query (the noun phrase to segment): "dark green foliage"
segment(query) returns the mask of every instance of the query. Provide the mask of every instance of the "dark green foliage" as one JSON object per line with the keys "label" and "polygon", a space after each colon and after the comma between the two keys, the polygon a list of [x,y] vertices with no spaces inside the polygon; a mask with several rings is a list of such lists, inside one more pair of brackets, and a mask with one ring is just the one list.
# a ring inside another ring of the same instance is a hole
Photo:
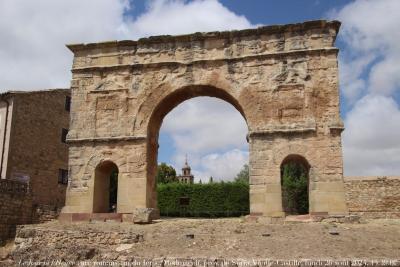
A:
{"label": "dark green foliage", "polygon": [[[158,184],[157,188],[158,198],[158,207],[162,216],[167,216],[207,217],[219,217],[240,216],[249,213],[249,185],[245,183],[231,182],[218,183],[214,182],[213,183],[203,184],[186,184],[180,183]],[[190,198],[189,206],[181,206],[179,201],[181,197],[186,197]]]}
{"label": "dark green foliage", "polygon": [[110,185],[109,204],[109,208],[111,212],[112,210],[112,206],[117,204],[117,200],[118,182],[118,171],[114,170],[111,174],[110,179]]}
{"label": "dark green foliage", "polygon": [[157,168],[157,172],[156,179],[157,183],[167,183],[176,182],[177,180],[176,173],[175,169],[171,166],[170,166],[165,163],[160,163]]}
{"label": "dark green foliage", "polygon": [[214,177],[210,176],[209,181],[209,183],[213,183],[213,178]]}
{"label": "dark green foliage", "polygon": [[293,214],[308,214],[308,185],[307,170],[302,164],[294,162],[289,162],[283,166],[282,173],[282,184],[283,206],[286,213]]}
{"label": "dark green foliage", "polygon": [[235,178],[236,183],[237,182],[240,182],[249,183],[249,165],[247,164],[245,164],[241,170],[237,175]]}

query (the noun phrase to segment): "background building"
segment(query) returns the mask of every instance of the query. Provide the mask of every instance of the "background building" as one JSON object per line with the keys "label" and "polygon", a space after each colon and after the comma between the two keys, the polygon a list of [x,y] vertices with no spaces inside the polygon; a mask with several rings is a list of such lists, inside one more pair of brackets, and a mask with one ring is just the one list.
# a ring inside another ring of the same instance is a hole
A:
{"label": "background building", "polygon": [[184,167],[182,169],[182,174],[177,176],[178,181],[181,183],[188,183],[193,184],[194,182],[194,177],[191,173],[191,169],[187,162],[187,158],[186,156]]}
{"label": "background building", "polygon": [[68,181],[68,147],[65,141],[68,132],[70,103],[70,89],[55,89],[51,90],[24,92],[7,92],[0,95],[0,169],[1,179],[7,179],[28,182],[32,195],[33,207],[40,207],[57,209],[62,207],[65,202],[65,192]]}

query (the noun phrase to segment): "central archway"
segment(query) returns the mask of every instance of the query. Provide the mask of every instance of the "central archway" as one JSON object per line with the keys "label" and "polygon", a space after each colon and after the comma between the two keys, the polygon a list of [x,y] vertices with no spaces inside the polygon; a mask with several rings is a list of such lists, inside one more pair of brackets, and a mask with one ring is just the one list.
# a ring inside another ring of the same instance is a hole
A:
{"label": "central archway", "polygon": [[202,97],[204,96],[218,98],[230,104],[240,113],[247,125],[247,121],[243,109],[237,100],[226,91],[222,89],[211,86],[196,85],[198,86],[188,86],[176,90],[164,97],[156,106],[150,118],[148,125],[148,130],[147,134],[148,138],[147,145],[147,161],[148,165],[147,176],[147,193],[149,197],[147,196],[148,206],[157,207],[156,183],[155,179],[157,170],[158,146],[159,147],[158,141],[160,129],[164,118],[171,111],[180,104],[187,100],[197,97]]}

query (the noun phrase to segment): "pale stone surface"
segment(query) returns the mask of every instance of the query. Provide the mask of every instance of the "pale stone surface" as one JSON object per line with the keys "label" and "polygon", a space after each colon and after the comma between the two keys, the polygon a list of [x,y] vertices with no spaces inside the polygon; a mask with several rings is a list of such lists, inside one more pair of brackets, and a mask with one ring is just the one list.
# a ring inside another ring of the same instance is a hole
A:
{"label": "pale stone surface", "polygon": [[147,223],[151,223],[153,218],[155,217],[155,210],[152,208],[136,208],[133,213],[133,222],[136,223],[143,224]]}
{"label": "pale stone surface", "polygon": [[72,88],[72,107],[70,131],[68,135],[70,146],[69,166],[71,182],[67,191],[67,201],[63,213],[93,213],[93,189],[96,182],[95,169],[102,161],[113,161],[119,169],[119,185],[117,213],[130,213],[136,208],[157,208],[155,184],[159,128],[165,115],[183,101],[198,96],[208,96],[217,97],[231,103],[244,117],[249,128],[250,166],[250,213],[273,217],[283,216],[281,193],[280,168],[283,161],[290,155],[301,155],[310,166],[310,213],[347,214],[343,182],[343,170],[341,140],[342,123],[339,111],[337,48],[333,46],[341,23],[335,21],[314,21],[299,24],[261,27],[257,29],[227,32],[200,33],[180,36],[163,36],[146,38],[135,41],[118,41],[90,44],[77,44],[68,46],[74,54]]}
{"label": "pale stone surface", "polygon": [[119,252],[131,249],[133,246],[133,244],[122,244],[118,246],[115,250],[115,251]]}

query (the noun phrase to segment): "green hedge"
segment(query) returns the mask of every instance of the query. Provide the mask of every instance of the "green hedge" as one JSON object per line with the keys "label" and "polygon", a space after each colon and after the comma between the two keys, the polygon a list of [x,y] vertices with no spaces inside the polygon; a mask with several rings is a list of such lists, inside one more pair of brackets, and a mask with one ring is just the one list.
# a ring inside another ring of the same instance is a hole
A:
{"label": "green hedge", "polygon": [[[158,184],[157,188],[158,200],[158,207],[162,216],[174,216],[197,217],[222,217],[239,216],[249,214],[249,185],[241,182],[223,182],[219,183],[199,184],[188,184],[176,183]],[[180,197],[190,197],[189,206],[180,206]]]}

